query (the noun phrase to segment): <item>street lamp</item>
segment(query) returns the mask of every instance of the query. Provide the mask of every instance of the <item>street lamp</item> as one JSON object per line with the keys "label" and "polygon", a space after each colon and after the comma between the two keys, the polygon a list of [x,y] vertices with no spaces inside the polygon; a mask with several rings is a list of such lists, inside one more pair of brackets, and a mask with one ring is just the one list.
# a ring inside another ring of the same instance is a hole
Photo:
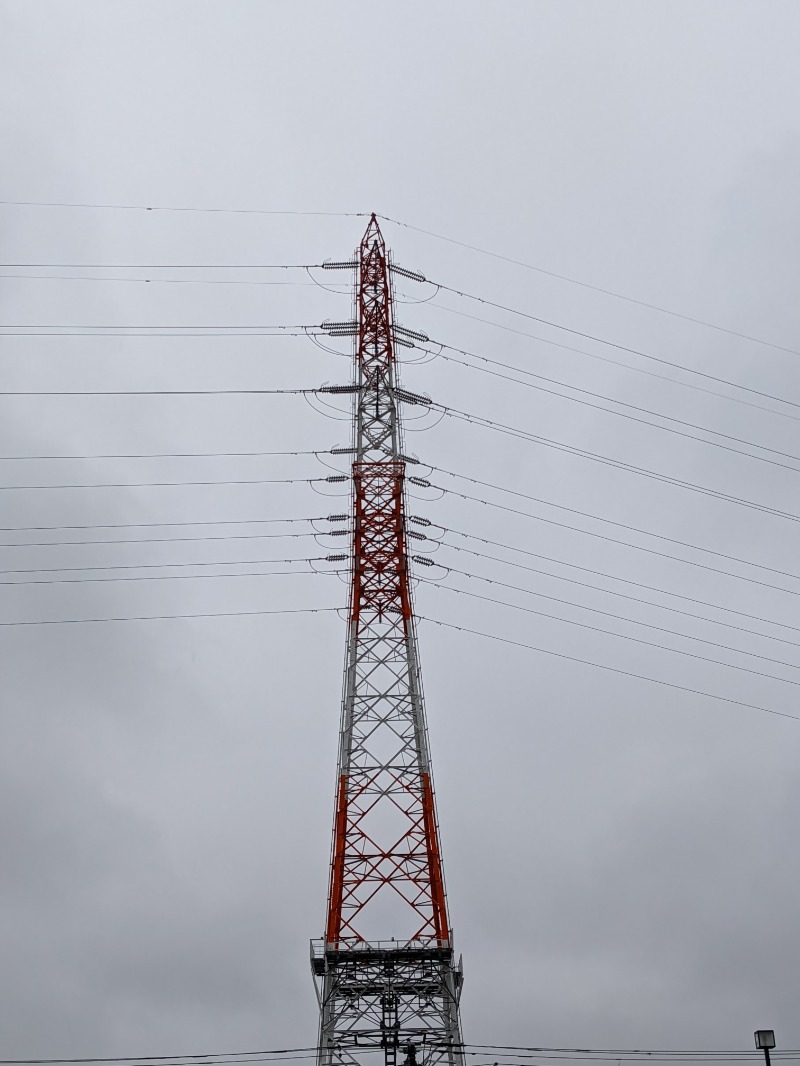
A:
{"label": "street lamp", "polygon": [[765,1066],[771,1066],[770,1059],[770,1050],[776,1047],[774,1030],[757,1030],[754,1034],[756,1048],[764,1051],[765,1061]]}

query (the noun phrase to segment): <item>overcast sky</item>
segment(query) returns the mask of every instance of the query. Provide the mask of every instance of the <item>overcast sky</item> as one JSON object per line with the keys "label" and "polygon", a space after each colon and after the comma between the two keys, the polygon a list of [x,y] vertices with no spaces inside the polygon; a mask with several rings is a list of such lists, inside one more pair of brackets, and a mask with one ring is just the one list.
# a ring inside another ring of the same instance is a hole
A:
{"label": "overcast sky", "polygon": [[[447,286],[619,345],[616,349],[439,289],[400,281],[398,320],[438,341],[541,377],[495,368],[514,382],[442,358],[404,367],[403,384],[453,408],[784,512],[800,514],[797,351],[800,226],[799,5],[791,2],[363,2],[0,0],[0,200],[299,212],[285,215],[0,206],[0,256],[1,270],[0,321],[5,327],[301,325],[350,316],[345,274],[188,268],[189,264],[304,264],[349,257],[366,223],[337,213],[373,212],[542,269],[528,269],[390,222],[382,224],[397,262]],[[322,934],[345,624],[331,613],[2,627],[0,758],[0,1057],[151,1054],[314,1044],[318,1019],[308,966],[308,939]],[[468,1042],[577,1047],[750,1048],[755,1027],[775,1027],[780,1047],[800,1047],[798,885],[800,722],[421,621],[419,631],[452,922],[467,974],[461,1012]],[[475,577],[419,567],[417,605],[421,616],[790,715],[800,714],[800,569],[795,521],[454,419],[408,422],[407,450],[429,464],[538,498],[538,503],[433,472],[434,483],[550,521],[423,489],[412,510],[449,530],[435,559]],[[335,576],[196,577],[310,567],[265,562],[341,551],[341,540],[254,538],[254,533],[310,532],[308,524],[15,531],[19,527],[309,518],[347,509],[303,484],[157,486],[150,483],[315,478],[330,473],[312,456],[2,461],[2,567],[7,581],[172,574],[171,579],[4,586],[0,622],[268,611],[343,605],[347,589]],[[2,457],[314,450],[348,443],[347,403],[333,412],[298,396],[0,397]],[[348,381],[351,366],[306,337],[2,337],[3,390],[290,388]],[[772,348],[596,291],[601,288],[773,343]],[[239,534],[250,538],[67,546],[63,542]],[[709,435],[573,389],[578,388],[728,435]],[[77,572],[64,569],[203,562],[214,566]],[[146,482],[145,488],[12,488],[8,487]],[[576,402],[576,398],[685,432],[679,435]],[[601,517],[707,550],[679,546],[597,520]],[[720,665],[597,631],[601,629],[729,664]],[[463,533],[525,550],[555,562],[470,540]],[[486,559],[486,554],[550,572],[554,578]],[[135,270],[127,264],[186,264],[187,269]]]}

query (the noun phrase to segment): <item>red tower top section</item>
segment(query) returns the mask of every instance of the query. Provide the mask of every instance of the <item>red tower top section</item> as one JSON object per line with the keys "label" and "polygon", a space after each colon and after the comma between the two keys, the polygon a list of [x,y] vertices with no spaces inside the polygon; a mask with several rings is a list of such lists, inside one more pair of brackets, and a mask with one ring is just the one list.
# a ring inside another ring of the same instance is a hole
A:
{"label": "red tower top section", "polygon": [[386,247],[376,219],[373,215],[359,248],[359,275],[357,293],[358,324],[357,363],[357,381],[360,388],[356,408],[355,443],[357,461],[399,458],[399,420],[395,395],[396,375],[392,313],[392,297]]}

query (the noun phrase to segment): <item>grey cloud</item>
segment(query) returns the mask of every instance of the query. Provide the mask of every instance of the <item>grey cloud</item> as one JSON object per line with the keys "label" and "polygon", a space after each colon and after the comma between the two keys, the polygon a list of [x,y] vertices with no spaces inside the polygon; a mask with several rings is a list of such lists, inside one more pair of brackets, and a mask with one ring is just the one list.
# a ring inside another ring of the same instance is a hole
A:
{"label": "grey cloud", "polygon": [[[797,349],[797,12],[793,3],[407,4],[105,3],[2,5],[2,200],[374,211],[579,279]],[[316,1016],[306,942],[321,931],[327,877],[343,634],[337,615],[0,628],[0,1029],[4,1056],[162,1053],[314,1044]],[[797,1047],[797,724],[421,623],[420,636],[453,926],[465,959],[464,1026],[467,1040],[559,1046],[750,1047],[754,1027],[774,1024],[781,1047]],[[409,422],[408,447],[426,461],[561,504],[797,574],[795,524],[445,419],[426,434]],[[80,399],[1,398],[0,455],[306,449],[345,443],[349,428],[293,398]],[[0,207],[2,262],[301,263],[347,256],[359,241],[364,219]],[[442,283],[798,403],[797,358],[387,224],[396,259]],[[446,343],[797,455],[796,422],[673,383],[679,371],[445,294],[424,305],[414,285],[398,285],[400,320]],[[1,338],[4,389],[290,387],[347,379],[349,365],[300,339]],[[796,513],[796,475],[438,360],[404,367],[404,383],[447,404]],[[312,323],[349,314],[349,298],[306,286],[173,285],[0,278],[3,323]],[[423,492],[413,508],[447,526],[795,626],[797,597],[507,513]],[[4,587],[1,621],[341,606],[346,590],[335,577],[288,577]],[[300,485],[1,492],[2,527],[323,516],[343,506]],[[795,714],[795,688],[419,585],[420,614]],[[328,474],[312,457],[1,463],[5,484],[306,477]],[[304,557],[326,551],[305,539],[8,548],[25,536],[2,532],[2,569]],[[795,649],[454,553],[448,561],[486,576],[799,663]],[[466,579],[460,587],[653,640],[654,633]],[[519,509],[626,539],[622,531],[521,499]],[[699,560],[797,591],[797,580],[700,555]],[[546,343],[551,340],[663,376],[653,377]],[[662,642],[695,652],[703,647],[671,636]],[[630,537],[681,557],[686,549]]]}

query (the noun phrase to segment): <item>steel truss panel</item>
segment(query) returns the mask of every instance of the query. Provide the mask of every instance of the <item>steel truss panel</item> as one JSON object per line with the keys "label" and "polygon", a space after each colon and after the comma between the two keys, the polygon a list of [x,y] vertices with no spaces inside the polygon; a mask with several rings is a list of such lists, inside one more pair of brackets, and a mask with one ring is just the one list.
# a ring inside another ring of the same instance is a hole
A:
{"label": "steel truss panel", "polygon": [[449,927],[409,579],[405,501],[405,466],[401,451],[400,395],[394,353],[393,303],[385,245],[374,215],[359,248],[358,331],[354,425],[352,575],[328,909],[324,941],[312,944],[312,963],[320,1005],[320,1066],[359,1062],[360,1053],[382,1048],[387,1066],[394,1066],[401,1052],[409,1064],[462,1063],[458,1004],[462,981],[461,962],[456,964]]}
{"label": "steel truss panel", "polygon": [[458,1006],[462,981],[461,962],[455,963],[453,948],[433,948],[423,945],[376,942],[345,950],[333,950],[323,941],[312,942],[312,964],[321,1011],[321,1060],[330,1063],[374,1063],[376,1049],[382,1049],[385,1065],[394,1066],[400,1061],[436,1065],[460,1066],[463,1061]]}

